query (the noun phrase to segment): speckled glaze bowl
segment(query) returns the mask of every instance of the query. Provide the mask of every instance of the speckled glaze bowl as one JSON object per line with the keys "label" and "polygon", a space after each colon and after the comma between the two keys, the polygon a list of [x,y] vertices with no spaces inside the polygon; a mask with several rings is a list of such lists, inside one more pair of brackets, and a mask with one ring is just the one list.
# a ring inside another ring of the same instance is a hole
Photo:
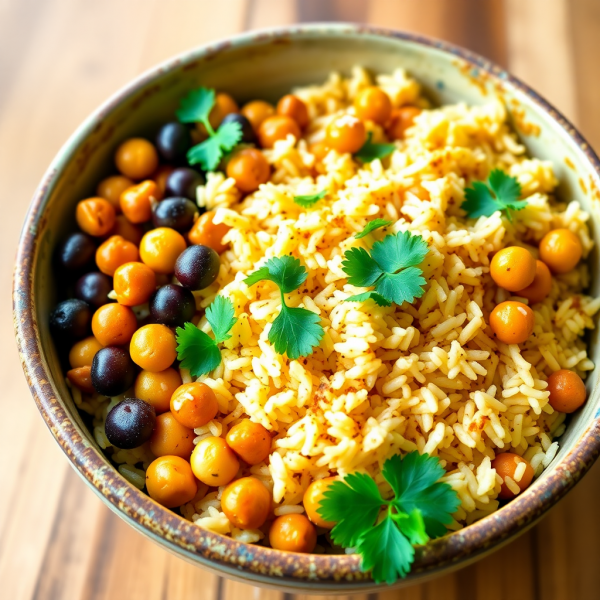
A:
{"label": "speckled glaze bowl", "polygon": [[[381,589],[360,568],[359,556],[302,555],[239,543],[229,538],[203,530],[161,506],[127,482],[107,460],[79,416],[68,391],[48,328],[48,315],[57,298],[51,260],[54,247],[74,227],[75,202],[93,194],[97,182],[112,171],[112,155],[119,142],[132,135],[153,136],[160,124],[171,119],[182,95],[200,84],[228,91],[240,102],[256,97],[273,100],[297,85],[322,82],[332,69],[347,72],[357,63],[377,72],[389,72],[401,65],[419,80],[435,103],[463,102],[479,104],[497,97],[506,103],[517,131],[533,156],[551,160],[560,184],[559,195],[566,199],[577,199],[592,216],[592,232],[598,245],[600,220],[600,161],[582,137],[565,118],[529,88],[489,61],[453,45],[404,33],[345,24],[318,24],[246,34],[190,51],[146,73],[111,98],[79,127],[51,164],[34,196],[20,239],[14,284],[14,314],[17,340],[29,386],[45,422],[81,477],[113,511],[141,532],[178,555],[216,573],[249,583],[308,593],[356,593]],[[462,566],[494,550],[531,526],[575,485],[595,460],[600,448],[598,370],[588,378],[589,401],[574,417],[560,442],[560,452],[538,480],[518,498],[489,517],[418,549],[412,573],[398,585],[413,583]],[[596,330],[590,338],[592,360],[599,362]],[[591,256],[593,274],[597,272],[598,246]],[[600,278],[594,277],[591,293],[600,294]]]}

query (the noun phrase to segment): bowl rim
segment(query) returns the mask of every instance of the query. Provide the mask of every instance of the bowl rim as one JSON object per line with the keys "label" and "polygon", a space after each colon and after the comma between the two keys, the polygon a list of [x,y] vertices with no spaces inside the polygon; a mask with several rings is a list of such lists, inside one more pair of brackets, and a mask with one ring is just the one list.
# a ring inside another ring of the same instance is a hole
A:
{"label": "bowl rim", "polygon": [[[39,236],[45,222],[44,207],[65,164],[94,128],[101,117],[156,78],[173,69],[236,47],[252,46],[256,43],[299,40],[322,35],[343,36],[372,36],[407,42],[446,53],[499,84],[525,94],[537,107],[554,121],[578,147],[591,167],[594,185],[600,189],[600,161],[585,139],[561,113],[528,86],[488,59],[454,44],[413,33],[359,24],[339,23],[312,23],[250,31],[186,51],[146,71],[111,96],[80,125],[58,152],[36,190],[26,217],[19,242],[13,285],[13,310],[16,338],[26,379],[38,408],[52,434],[78,473],[109,507],[136,528],[180,555],[219,573],[257,584],[308,590],[316,588],[349,593],[378,588],[369,575],[360,571],[360,558],[356,555],[316,555],[289,553],[239,542],[231,538],[202,529],[158,504],[123,478],[89,442],[80,435],[73,421],[57,400],[50,370],[44,358],[37,321],[34,294],[35,267]],[[405,581],[409,583],[422,576],[472,560],[520,533],[532,525],[570,490],[589,469],[600,452],[600,426],[597,413],[570,450],[550,473],[500,510],[465,528],[433,541],[417,550],[413,568]]]}

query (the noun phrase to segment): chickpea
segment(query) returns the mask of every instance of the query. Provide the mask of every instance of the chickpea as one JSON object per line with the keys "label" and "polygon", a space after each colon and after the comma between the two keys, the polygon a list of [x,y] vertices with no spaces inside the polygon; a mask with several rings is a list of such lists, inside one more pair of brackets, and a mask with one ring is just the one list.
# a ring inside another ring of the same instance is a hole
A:
{"label": "chickpea", "polygon": [[147,232],[144,236],[140,244],[140,254],[142,261],[157,273],[169,274],[174,271],[176,261],[179,256],[187,247],[185,240],[182,235],[173,229],[166,227],[160,227]]}
{"label": "chickpea", "polygon": [[167,411],[157,416],[155,427],[149,442],[150,449],[155,456],[161,456],[174,455],[189,460],[194,448],[194,443],[195,433],[190,429],[183,426],[175,419],[171,413]]}
{"label": "chickpea", "polygon": [[335,119],[327,126],[325,143],[331,148],[340,153],[356,153],[365,144],[367,137],[366,130],[362,121],[351,115],[346,114]]}
{"label": "chickpea", "polygon": [[320,141],[314,143],[310,145],[309,150],[315,157],[319,161],[323,161],[329,152],[330,150],[325,141]]}
{"label": "chickpea", "polygon": [[79,367],[67,371],[67,377],[71,384],[78,388],[81,392],[88,394],[93,394],[95,391],[91,379],[91,365],[87,365]]}
{"label": "chickpea", "polygon": [[154,407],[157,414],[163,413],[169,410],[171,397],[177,388],[182,385],[182,381],[179,372],[173,368],[168,368],[163,371],[154,373],[149,371],[143,370],[139,373],[136,379],[134,389],[135,397],[139,398]]}
{"label": "chickpea", "polygon": [[307,106],[301,99],[294,95],[289,94],[282,97],[277,104],[277,114],[292,118],[298,125],[302,130],[309,124],[309,116]]}
{"label": "chickpea", "polygon": [[96,251],[96,263],[100,271],[110,276],[113,276],[117,268],[122,265],[129,262],[135,262],[139,260],[139,255],[138,248],[131,242],[118,235],[113,235],[101,244]]}
{"label": "chickpea", "polygon": [[215,393],[209,386],[201,382],[194,382],[181,385],[173,394],[170,401],[170,408],[173,415],[180,423],[192,429],[205,425],[213,419],[218,412],[218,405]]}
{"label": "chickpea", "polygon": [[[517,495],[507,487],[504,481],[506,477],[510,477],[516,484],[520,488],[520,492],[524,491],[531,483],[534,475],[534,471],[530,464],[524,459],[516,454],[507,452],[496,455],[491,464],[503,481],[501,490],[498,496],[501,499],[512,499]],[[515,471],[520,463],[526,463],[525,471],[519,481],[515,481]]]}
{"label": "chickpea", "polygon": [[130,352],[133,362],[145,370],[153,372],[158,372],[163,371],[171,366],[177,357],[175,335],[167,326],[159,324],[148,324],[137,330],[132,336],[130,346]]}
{"label": "chickpea", "polygon": [[191,501],[197,493],[197,483],[192,472],[190,464],[180,456],[161,456],[150,464],[146,472],[146,486],[149,496],[160,504],[168,508],[178,507]]}
{"label": "chickpea", "polygon": [[381,89],[375,86],[371,86],[358,93],[353,104],[358,118],[367,121],[372,121],[380,125],[385,125],[391,116],[392,110],[392,104],[388,95]]}
{"label": "chickpea", "polygon": [[244,419],[232,427],[229,431],[226,437],[227,443],[236,454],[249,465],[256,465],[263,461],[268,457],[271,447],[271,437],[267,429],[260,424],[252,422],[248,419]]}
{"label": "chickpea", "polygon": [[119,236],[132,243],[138,247],[144,234],[144,230],[138,225],[132,223],[123,215],[121,214],[116,216],[115,223],[110,233],[111,236]]}
{"label": "chickpea", "polygon": [[288,514],[279,517],[274,520],[269,531],[269,540],[272,548],[291,552],[308,553],[312,552],[316,546],[317,538],[316,530],[307,517],[301,514]]}
{"label": "chickpea", "polygon": [[227,176],[234,179],[238,188],[243,192],[248,193],[255,191],[262,184],[266,183],[269,180],[271,168],[266,159],[261,151],[255,148],[245,148],[236,152],[227,164],[226,170]]}
{"label": "chickpea", "polygon": [[392,140],[400,140],[404,139],[407,130],[414,125],[415,118],[422,112],[420,108],[412,106],[404,106],[404,107],[393,109],[391,115],[386,131],[388,137]]}
{"label": "chickpea", "polygon": [[533,331],[535,321],[533,311],[526,305],[520,302],[512,301],[506,301],[496,306],[490,315],[490,325],[498,340],[507,344],[519,344],[525,342],[529,337]]}
{"label": "chickpea", "polygon": [[553,273],[560,274],[568,273],[576,267],[582,256],[583,250],[581,242],[578,236],[568,229],[555,229],[546,234],[541,241],[539,245],[540,259],[550,268]]}
{"label": "chickpea", "polygon": [[536,261],[529,251],[524,248],[516,246],[510,246],[499,251],[493,256],[490,267],[490,272],[494,281],[498,286],[510,291],[516,292],[532,284],[536,274]]}
{"label": "chickpea", "polygon": [[262,482],[253,477],[244,477],[229,484],[223,492],[221,499],[221,508],[231,523],[239,529],[257,529],[263,525],[269,516],[271,505],[271,494]]}
{"label": "chickpea", "polygon": [[151,176],[158,166],[158,154],[153,144],[142,138],[130,138],[122,143],[118,148],[115,154],[115,161],[117,168],[121,174],[133,180],[141,180]]}
{"label": "chickpea", "polygon": [[76,209],[76,220],[78,225],[82,231],[96,237],[106,235],[113,228],[115,221],[115,209],[109,201],[99,197],[95,197],[78,202]]}
{"label": "chickpea", "polygon": [[332,483],[337,480],[337,477],[329,477],[322,479],[313,481],[308,487],[304,494],[303,503],[308,518],[317,526],[328,529],[332,529],[336,522],[324,520],[318,513],[319,508],[325,492]]}
{"label": "chickpea", "polygon": [[270,104],[264,101],[256,100],[245,104],[240,111],[243,116],[247,118],[250,122],[254,130],[258,130],[263,121],[269,117],[275,115],[275,108]]}
{"label": "chickpea", "polygon": [[98,184],[96,192],[97,196],[105,199],[111,203],[117,214],[121,212],[119,201],[121,193],[126,189],[134,185],[133,181],[127,177],[120,175],[114,175],[104,179]]}
{"label": "chickpea", "polygon": [[517,295],[528,299],[531,304],[539,303],[545,299],[550,293],[552,285],[552,277],[549,269],[545,263],[539,260],[536,260],[536,273],[533,282],[528,286],[516,292]]}
{"label": "chickpea", "polygon": [[219,437],[210,437],[202,440],[195,447],[191,457],[191,463],[194,474],[201,482],[212,487],[216,487],[225,485],[231,482],[236,475],[239,469],[239,463],[234,452],[230,449],[225,440]]}
{"label": "chickpea", "polygon": [[164,197],[166,189],[166,182],[168,177],[175,169],[175,167],[171,165],[161,165],[153,175],[152,179],[153,178],[156,183],[160,197]]}
{"label": "chickpea", "polygon": [[116,294],[118,302],[126,306],[136,306],[147,302],[152,294],[156,289],[156,276],[153,270],[145,264],[138,262],[128,262],[118,267],[114,273],[113,287]]}
{"label": "chickpea", "polygon": [[215,224],[213,220],[215,215],[213,211],[208,211],[200,216],[194,224],[188,235],[190,242],[194,244],[208,246],[220,254],[225,251],[227,245],[222,242],[223,237],[228,233],[231,228],[223,223]]}
{"label": "chickpea", "polygon": [[102,346],[116,346],[128,344],[137,328],[137,319],[131,308],[115,303],[109,303],[97,309],[92,318],[92,330],[96,338]]}
{"label": "chickpea", "polygon": [[160,199],[160,193],[157,184],[151,180],[145,180],[125,190],[120,197],[120,206],[123,213],[131,223],[137,224],[146,222],[150,220],[152,216],[152,204]]}
{"label": "chickpea", "polygon": [[296,140],[300,140],[301,132],[299,127],[295,120],[290,117],[281,115],[274,115],[264,120],[259,127],[257,132],[260,145],[264,148],[273,148],[276,141],[283,140],[290,134],[294,136]]}
{"label": "chickpea", "polygon": [[233,113],[239,113],[239,107],[237,103],[232,96],[228,94],[223,92],[216,93],[215,102],[215,106],[212,110],[218,112],[219,123],[218,121],[217,126],[218,126],[226,115]]}
{"label": "chickpea", "polygon": [[75,369],[76,368],[86,366],[91,366],[95,354],[103,347],[94,336],[89,336],[75,343],[69,353],[69,362],[71,367]]}
{"label": "chickpea", "polygon": [[587,397],[587,393],[585,385],[580,376],[572,370],[562,369],[551,374],[548,379],[549,403],[555,410],[565,413],[571,413],[575,411],[583,405]]}

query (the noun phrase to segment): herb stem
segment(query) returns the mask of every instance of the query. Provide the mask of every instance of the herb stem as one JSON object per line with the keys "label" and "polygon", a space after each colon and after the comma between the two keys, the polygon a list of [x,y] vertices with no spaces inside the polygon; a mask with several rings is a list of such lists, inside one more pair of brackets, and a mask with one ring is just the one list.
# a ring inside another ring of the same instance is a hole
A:
{"label": "herb stem", "polygon": [[215,135],[215,131],[212,127],[210,123],[208,118],[202,120],[202,123],[205,127],[210,137],[212,137]]}

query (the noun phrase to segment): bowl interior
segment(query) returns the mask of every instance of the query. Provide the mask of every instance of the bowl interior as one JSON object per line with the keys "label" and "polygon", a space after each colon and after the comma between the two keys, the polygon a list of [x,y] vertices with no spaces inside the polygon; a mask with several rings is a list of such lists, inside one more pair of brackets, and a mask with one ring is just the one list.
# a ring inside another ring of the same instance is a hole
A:
{"label": "bowl interior", "polygon": [[[596,190],[598,177],[584,147],[557,122],[552,110],[509,79],[501,71],[487,72],[490,66],[482,61],[478,65],[445,51],[443,45],[425,45],[414,40],[347,26],[316,26],[296,31],[247,35],[235,41],[196,51],[166,64],[146,75],[110,100],[82,126],[60,152],[52,167],[38,216],[34,221],[38,246],[33,258],[35,311],[42,353],[58,403],[66,410],[79,433],[90,446],[96,447],[93,437],[82,421],[71,399],[48,328],[48,316],[59,295],[53,274],[52,256],[55,246],[75,227],[73,214],[77,200],[93,195],[99,179],[115,171],[112,156],[119,143],[131,135],[153,137],[161,123],[172,119],[180,98],[190,89],[202,85],[229,92],[240,102],[255,98],[274,99],[296,86],[323,82],[331,71],[349,72],[353,65],[361,65],[376,73],[389,73],[402,66],[421,83],[427,94],[437,103],[462,102],[480,104],[498,99],[505,102],[522,140],[532,156],[551,161],[560,184],[559,195],[563,200],[577,199],[590,214],[592,233],[597,241],[600,207]],[[552,464],[557,464],[573,449],[597,413],[600,402],[597,369],[588,378],[589,399],[584,408],[574,416],[560,443],[560,450]],[[591,294],[598,294],[600,283],[597,276],[598,251],[596,246],[590,258],[592,275]],[[590,341],[590,355],[593,362],[598,360],[597,332],[593,330]],[[552,467],[539,480],[546,478]]]}

